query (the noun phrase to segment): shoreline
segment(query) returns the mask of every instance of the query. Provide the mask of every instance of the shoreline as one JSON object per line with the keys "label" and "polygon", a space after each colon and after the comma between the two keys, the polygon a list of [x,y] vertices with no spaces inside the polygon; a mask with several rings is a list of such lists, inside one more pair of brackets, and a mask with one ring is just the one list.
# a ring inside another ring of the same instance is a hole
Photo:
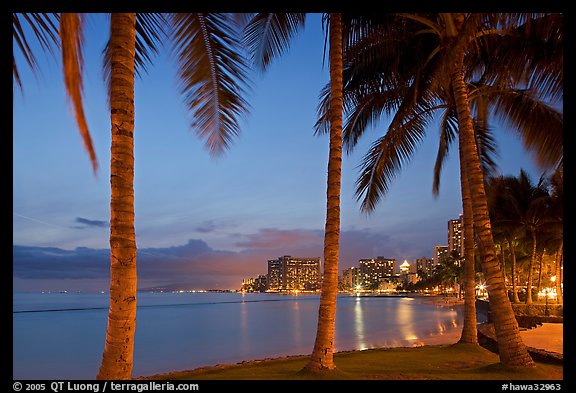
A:
{"label": "shoreline", "polygon": [[[212,365],[196,367],[197,368],[178,370],[145,376],[140,376],[132,379],[141,380],[145,380],[156,379],[160,377],[164,378],[177,375],[225,369],[239,366],[254,365],[269,361],[278,361],[310,357],[310,353],[306,354],[277,356],[245,360],[234,363],[224,363]],[[412,345],[404,346],[387,346],[363,349],[342,350],[334,352],[334,355],[358,353],[369,351],[375,351],[391,349],[398,349],[402,348],[407,349],[437,346],[447,346],[456,344],[459,340],[461,336],[461,330],[457,330],[448,333],[440,334],[421,339],[415,340]]]}

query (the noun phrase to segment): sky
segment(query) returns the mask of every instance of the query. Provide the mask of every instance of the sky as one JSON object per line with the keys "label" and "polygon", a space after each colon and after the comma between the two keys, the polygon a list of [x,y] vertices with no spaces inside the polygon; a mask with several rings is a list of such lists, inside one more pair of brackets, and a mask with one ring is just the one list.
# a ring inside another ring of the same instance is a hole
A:
{"label": "sky", "polygon": [[[191,121],[177,87],[176,67],[168,51],[163,50],[135,85],[135,218],[140,289],[172,285],[194,289],[238,289],[243,279],[267,273],[267,261],[286,254],[298,257],[322,257],[325,218],[328,137],[313,135],[319,92],[328,81],[327,61],[323,61],[324,36],[320,14],[310,14],[304,30],[295,37],[288,52],[272,64],[266,72],[252,72],[252,88],[246,98],[252,110],[241,122],[241,134],[223,156],[212,157],[190,127]],[[84,106],[100,167],[96,176],[93,172],[65,94],[59,58],[39,52],[39,72],[32,74],[19,53],[15,53],[24,86],[23,92],[13,87],[13,291],[65,290],[98,291],[109,288],[109,198],[110,120],[101,68],[101,54],[108,35],[108,20],[101,15],[89,15],[85,32]],[[438,197],[432,195],[433,170],[438,142],[438,127],[433,125],[411,160],[391,183],[389,191],[371,215],[361,213],[354,194],[359,164],[373,141],[384,133],[388,122],[384,117],[378,125],[367,131],[352,154],[344,155],[342,177],[340,271],[358,263],[358,259],[382,256],[402,261],[431,256],[434,245],[447,245],[447,222],[461,214],[458,156],[455,149],[445,164]],[[503,175],[517,175],[522,168],[535,180],[542,174],[513,133],[494,122],[498,146],[497,163]]]}

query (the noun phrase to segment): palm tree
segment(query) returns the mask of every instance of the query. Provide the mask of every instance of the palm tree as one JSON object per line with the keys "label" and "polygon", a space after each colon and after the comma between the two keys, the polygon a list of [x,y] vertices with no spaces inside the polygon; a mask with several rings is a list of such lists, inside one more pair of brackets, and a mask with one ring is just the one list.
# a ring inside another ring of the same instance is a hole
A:
{"label": "palm tree", "polygon": [[504,178],[505,187],[503,191],[503,197],[508,201],[507,205],[509,209],[506,217],[500,219],[504,224],[510,223],[525,232],[527,238],[531,244],[530,261],[528,267],[528,279],[526,304],[532,304],[532,290],[534,266],[538,256],[538,249],[537,234],[546,223],[549,200],[549,196],[546,181],[542,175],[537,184],[532,184],[531,179],[525,171],[521,170],[518,177],[508,176]]}
{"label": "palm tree", "polygon": [[[342,65],[343,49],[342,16],[337,13],[323,14],[323,19],[328,25],[330,84],[331,98],[330,123],[330,143],[328,165],[327,194],[327,203],[324,245],[324,266],[316,337],[310,360],[304,369],[312,371],[332,370],[336,368],[333,360],[336,305],[338,290],[338,272],[340,229],[340,205],[342,150]],[[290,41],[297,31],[304,26],[306,14],[300,13],[260,13],[251,17],[245,27],[246,41],[254,62],[260,69],[265,70],[275,56],[282,54],[287,50]]]}
{"label": "palm tree", "polygon": [[[406,15],[404,19],[412,19],[427,26],[430,30],[389,29],[401,36],[387,41],[377,35],[378,42],[365,45],[365,57],[369,59],[368,64],[354,64],[345,70],[345,107],[353,107],[343,131],[349,149],[354,145],[368,124],[375,121],[384,110],[389,113],[393,108],[397,108],[386,135],[375,143],[365,157],[362,173],[357,182],[357,196],[365,195],[361,206],[364,211],[372,211],[381,195],[387,191],[388,182],[407,158],[413,153],[415,145],[424,136],[424,127],[431,117],[431,112],[436,109],[449,108],[442,124],[443,130],[439,155],[440,159],[446,154],[449,141],[456,139],[444,130],[455,129],[456,106],[451,80],[442,79],[442,70],[450,66],[456,51],[452,41],[456,37],[451,15],[438,16],[438,23],[430,15]],[[489,136],[485,126],[487,110],[491,102],[506,106],[506,111],[495,111],[501,115],[507,115],[513,125],[526,134],[535,134],[535,129],[527,119],[526,115],[540,114],[540,120],[532,124],[542,124],[543,119],[559,119],[556,114],[525,91],[501,88],[502,82],[492,87],[483,82],[488,79],[485,74],[478,82],[471,82],[470,98],[474,99],[477,110],[476,129],[484,131],[474,134],[479,143],[480,155],[485,156],[487,150],[481,146],[490,146],[488,138],[482,143],[482,136]],[[439,40],[440,46],[433,40],[421,38],[414,41],[413,37],[422,37],[431,32],[438,32],[444,38],[450,27],[454,36]],[[326,98],[321,106],[319,125],[320,129],[325,121]],[[477,63],[473,53],[467,57],[467,69],[472,70]],[[470,177],[465,164],[461,162],[461,177],[464,182]],[[554,135],[561,134],[561,116],[554,129]],[[467,187],[462,185],[463,202],[467,200]],[[411,86],[402,85],[402,80],[410,80]],[[436,173],[441,164],[438,159]],[[473,239],[473,235],[467,235],[468,239]],[[468,23],[472,30],[474,23]],[[397,59],[407,59],[404,63]],[[386,57],[390,52],[395,55]]]}
{"label": "palm tree", "polygon": [[[240,54],[240,42],[229,14],[173,14],[166,18],[160,14],[132,14],[111,14],[110,39],[105,52],[105,71],[109,84],[112,141],[111,152],[111,199],[110,240],[111,254],[110,303],[105,348],[97,379],[130,379],[132,373],[137,300],[136,243],[134,224],[134,191],[133,187],[134,167],[134,78],[151,60],[151,52],[156,52],[164,37],[162,30],[167,25],[179,66],[178,75],[182,83],[180,90],[195,120],[194,126],[200,138],[204,138],[211,154],[222,153],[239,131],[238,116],[246,111],[247,103],[242,97],[246,65]],[[60,33],[66,86],[76,105],[81,108],[82,64],[82,14],[61,14],[60,19]],[[33,25],[39,33],[52,26],[47,23]],[[17,70],[14,62],[14,78],[19,81]],[[18,34],[19,41],[26,43],[25,36]],[[17,24],[15,15],[13,24],[16,38]],[[20,48],[30,48],[24,44]],[[39,19],[24,18],[34,21]]]}
{"label": "palm tree", "polygon": [[324,274],[321,293],[317,330],[314,347],[309,362],[304,368],[311,371],[324,370],[331,370],[336,368],[333,360],[336,305],[338,290],[338,275],[340,224],[340,204],[342,153],[342,92],[343,88],[342,81],[342,49],[342,19],[340,14],[332,12],[329,16],[329,38],[330,42],[329,55],[331,103],[330,108],[330,143],[328,167],[326,220],[324,246]]}
{"label": "palm tree", "polygon": [[[388,182],[405,159],[410,157],[416,143],[424,136],[424,126],[429,117],[438,91],[450,92],[458,119],[460,149],[468,162],[461,162],[461,169],[470,183],[475,225],[483,228],[483,233],[477,233],[485,274],[488,278],[491,303],[498,311],[506,316],[495,321],[501,342],[514,349],[501,349],[501,360],[507,364],[532,364],[521,342],[511,307],[506,302],[503,281],[495,255],[494,247],[487,222],[481,168],[472,119],[468,102],[468,92],[462,72],[479,63],[474,53],[466,49],[475,36],[483,38],[477,42],[488,41],[493,30],[481,29],[484,19],[506,22],[506,18],[480,15],[415,15],[409,14],[404,17],[427,27],[418,34],[412,30],[408,38],[428,36],[414,42],[404,38],[403,45],[408,48],[414,48],[415,56],[404,54],[395,59],[410,59],[412,63],[389,62],[391,69],[374,75],[373,67],[365,67],[373,75],[367,77],[368,83],[358,82],[355,87],[363,96],[347,95],[347,87],[355,83],[347,80],[345,71],[345,99],[349,99],[359,109],[350,115],[348,123],[362,132],[366,124],[377,119],[383,110],[389,111],[394,107],[398,108],[385,137],[376,142],[365,158],[362,173],[357,183],[357,195],[364,196],[362,210],[371,211],[383,193],[387,190]],[[505,109],[497,109],[499,115],[510,115],[510,122],[534,144],[524,143],[533,148],[540,142],[545,148],[536,151],[542,155],[550,150],[548,161],[557,160],[557,146],[549,141],[555,138],[536,138],[539,129],[534,124],[542,124],[543,119],[557,119],[553,135],[562,135],[561,118],[542,103],[527,105],[526,94],[517,92],[507,95],[502,95],[494,101]],[[521,103],[522,111],[516,113],[529,113],[531,109],[542,114],[540,122],[532,124],[522,116],[515,115],[512,107]],[[363,76],[357,68],[349,73],[354,77]],[[413,84],[406,88],[398,81],[407,80]],[[354,144],[358,137],[358,132],[350,138]],[[472,90],[471,96],[480,93],[481,89]],[[384,86],[389,89],[379,90],[375,86]],[[495,94],[503,83],[499,80]],[[348,125],[344,127],[344,134],[346,139]],[[376,45],[372,45],[372,54],[376,52]],[[414,59],[421,61],[415,65]],[[508,345],[513,341],[518,345]],[[438,39],[432,40],[435,33]]]}
{"label": "palm tree", "polygon": [[552,228],[551,232],[555,235],[557,241],[555,257],[555,276],[556,278],[554,283],[556,287],[557,301],[559,304],[563,304],[562,285],[562,267],[563,245],[563,169],[561,165],[550,177],[551,192],[549,216]]}

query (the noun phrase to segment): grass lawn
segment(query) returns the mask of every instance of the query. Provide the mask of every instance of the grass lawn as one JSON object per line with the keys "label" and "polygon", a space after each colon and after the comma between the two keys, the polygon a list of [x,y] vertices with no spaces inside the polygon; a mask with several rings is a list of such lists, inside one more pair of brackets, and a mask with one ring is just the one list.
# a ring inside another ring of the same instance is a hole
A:
{"label": "grass lawn", "polygon": [[167,380],[294,380],[311,379],[384,380],[554,380],[558,381],[563,380],[563,366],[543,363],[537,363],[536,368],[522,369],[505,368],[499,362],[498,355],[482,347],[468,344],[454,344],[450,345],[430,345],[413,348],[390,348],[336,353],[334,358],[338,370],[320,374],[300,371],[308,361],[308,356],[300,356],[244,362],[239,364],[218,366],[151,376],[142,379]]}

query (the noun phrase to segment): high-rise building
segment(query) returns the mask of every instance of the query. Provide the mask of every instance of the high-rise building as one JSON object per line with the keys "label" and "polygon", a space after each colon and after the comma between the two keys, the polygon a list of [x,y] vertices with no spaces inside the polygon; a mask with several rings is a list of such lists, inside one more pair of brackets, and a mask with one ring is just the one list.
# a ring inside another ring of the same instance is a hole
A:
{"label": "high-rise building", "polygon": [[449,255],[452,255],[454,251],[458,253],[458,257],[464,257],[464,243],[463,220],[463,215],[460,214],[458,219],[453,219],[448,221],[448,251]]}
{"label": "high-rise building", "polygon": [[360,259],[359,263],[361,282],[361,286],[365,289],[377,289],[381,279],[394,276],[396,260],[386,258],[379,256],[375,259]]}
{"label": "high-rise building", "polygon": [[439,265],[441,260],[449,255],[448,248],[448,246],[442,246],[438,245],[433,247],[433,265],[435,266]]}
{"label": "high-rise building", "polygon": [[320,268],[320,258],[294,258],[290,256],[283,256],[275,260],[268,260],[268,290],[275,291],[306,290],[316,290],[320,288],[321,279]]}
{"label": "high-rise building", "polygon": [[343,270],[342,279],[341,283],[344,290],[357,289],[362,285],[362,282],[360,268],[356,267],[350,267],[350,268]]}
{"label": "high-rise building", "polygon": [[424,255],[423,257],[415,259],[414,262],[415,267],[416,265],[416,271],[420,274],[424,274],[428,275],[432,274],[434,267],[434,259],[432,258],[426,258]]}

